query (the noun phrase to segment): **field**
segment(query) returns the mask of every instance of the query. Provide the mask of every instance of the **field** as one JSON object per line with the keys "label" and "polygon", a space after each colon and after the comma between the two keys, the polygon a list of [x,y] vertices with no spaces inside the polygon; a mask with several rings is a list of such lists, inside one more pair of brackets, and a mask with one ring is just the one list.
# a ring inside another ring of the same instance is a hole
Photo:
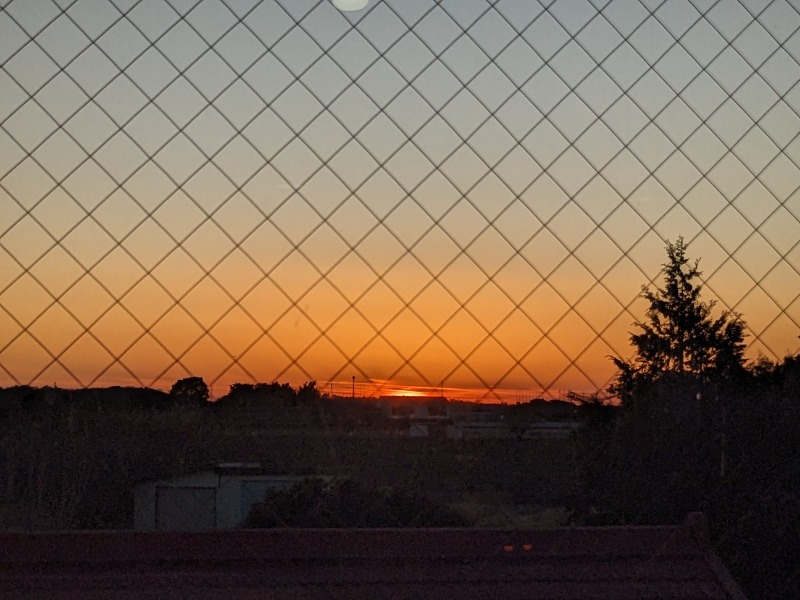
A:
{"label": "field", "polygon": [[186,475],[219,462],[260,462],[273,474],[316,474],[350,478],[373,485],[418,492],[435,501],[458,509],[477,525],[556,525],[562,523],[575,488],[575,460],[572,440],[453,440],[442,437],[413,438],[374,428],[344,429],[332,424],[315,406],[283,406],[257,413],[213,410],[212,406],[132,407],[72,401],[64,394],[54,400],[20,404],[4,399],[0,433],[0,528],[7,530],[36,530],[124,528],[132,527],[133,489],[138,481]]}

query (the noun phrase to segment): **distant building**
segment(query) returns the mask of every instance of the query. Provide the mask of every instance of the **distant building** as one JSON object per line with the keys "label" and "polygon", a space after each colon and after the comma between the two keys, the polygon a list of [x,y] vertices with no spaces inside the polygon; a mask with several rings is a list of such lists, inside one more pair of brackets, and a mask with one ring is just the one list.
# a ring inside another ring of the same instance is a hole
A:
{"label": "distant building", "polygon": [[503,438],[511,437],[511,432],[505,423],[501,421],[477,420],[457,420],[448,425],[446,432],[446,437],[454,439],[480,439]]}
{"label": "distant building", "polygon": [[394,396],[381,396],[376,404],[385,418],[398,419],[406,419],[410,418],[419,419],[446,420],[450,417],[449,403],[447,399],[443,397]]}
{"label": "distant building", "polygon": [[547,439],[568,439],[579,428],[579,424],[574,422],[540,422],[529,425],[519,433],[515,431],[504,421],[472,420],[454,420],[447,428],[446,433],[447,437],[455,439],[478,439],[518,437],[522,439],[538,440]]}
{"label": "distant building", "polygon": [[430,437],[441,436],[453,439],[484,439],[516,437],[522,439],[568,439],[579,426],[573,419],[573,406],[565,402],[538,401],[512,406],[498,404],[449,401],[444,397],[384,396],[378,399],[376,406],[383,418],[391,424],[391,429],[396,433],[413,437]]}
{"label": "distant building", "polygon": [[375,404],[383,418],[389,422],[390,429],[396,433],[413,437],[443,437],[446,427],[450,420],[450,405],[447,399],[443,397],[394,396],[381,396]]}
{"label": "distant building", "polygon": [[194,474],[163,480],[149,480],[141,482],[135,487],[134,508],[134,529],[145,531],[157,530],[166,531],[194,531],[235,528],[241,524],[249,513],[252,506],[263,499],[269,490],[284,490],[307,477],[301,476],[267,474],[260,463],[221,463],[211,468]]}

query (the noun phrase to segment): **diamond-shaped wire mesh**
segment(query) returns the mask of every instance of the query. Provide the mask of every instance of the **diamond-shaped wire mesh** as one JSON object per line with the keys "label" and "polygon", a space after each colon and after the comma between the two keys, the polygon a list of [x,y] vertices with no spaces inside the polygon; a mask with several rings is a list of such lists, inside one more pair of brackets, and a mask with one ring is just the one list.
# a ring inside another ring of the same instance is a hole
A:
{"label": "diamond-shaped wire mesh", "polygon": [[639,286],[658,277],[665,240],[686,236],[693,256],[701,257],[706,296],[743,315],[749,326],[751,354],[779,358],[796,350],[800,316],[800,8],[787,0],[538,0],[373,0],[366,10],[342,14],[327,0],[10,0],[0,7],[0,382],[75,385],[117,383],[165,386],[186,375],[200,375],[223,391],[233,381],[359,381],[362,393],[379,393],[389,385],[474,389],[478,398],[502,398],[505,389],[547,394],[603,388],[615,374],[606,355],[629,355],[628,332],[642,313]]}

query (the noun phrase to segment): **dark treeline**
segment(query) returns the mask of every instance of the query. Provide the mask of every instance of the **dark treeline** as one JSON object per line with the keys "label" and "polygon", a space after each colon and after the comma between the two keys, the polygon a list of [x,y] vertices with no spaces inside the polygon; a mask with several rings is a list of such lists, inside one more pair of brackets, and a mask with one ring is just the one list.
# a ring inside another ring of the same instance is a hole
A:
{"label": "dark treeline", "polygon": [[[150,412],[201,409],[214,415],[245,419],[254,418],[253,425],[284,425],[293,429],[302,425],[327,426],[356,430],[367,428],[381,428],[381,411],[377,404],[377,398],[331,396],[322,394],[315,381],[306,382],[296,387],[286,382],[256,383],[233,383],[225,395],[211,400],[208,386],[201,377],[188,377],[176,381],[169,392],[151,388],[114,386],[103,388],[72,389],[23,385],[0,389],[0,421],[39,412],[74,411],[105,413],[116,411]],[[511,430],[522,433],[530,426],[543,421],[574,420],[576,405],[574,401],[536,399],[509,405],[484,405],[479,403],[437,398],[410,400],[407,406],[399,407],[411,416],[414,404],[426,404],[430,414],[446,414],[445,407],[450,404],[452,414],[462,415],[489,410],[500,415]]]}
{"label": "dark treeline", "polygon": [[56,387],[38,387],[23,385],[0,388],[0,421],[22,414],[32,414],[38,411],[69,410],[104,412],[117,410],[142,412],[188,408],[206,408],[218,411],[272,406],[276,407],[307,405],[311,402],[320,400],[321,396],[314,381],[304,383],[295,389],[290,384],[277,382],[252,384],[238,383],[231,385],[227,394],[213,401],[210,398],[208,386],[201,377],[189,377],[176,381],[169,392],[151,388],[114,386],[101,388],[68,389]]}

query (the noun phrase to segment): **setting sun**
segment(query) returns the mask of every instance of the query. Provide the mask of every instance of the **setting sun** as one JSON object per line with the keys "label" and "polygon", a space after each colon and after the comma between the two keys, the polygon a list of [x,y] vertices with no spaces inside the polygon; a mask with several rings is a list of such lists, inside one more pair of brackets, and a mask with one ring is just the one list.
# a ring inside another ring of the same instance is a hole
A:
{"label": "setting sun", "polygon": [[423,398],[428,397],[428,394],[419,391],[406,389],[399,389],[394,391],[393,396],[412,397],[416,397]]}

